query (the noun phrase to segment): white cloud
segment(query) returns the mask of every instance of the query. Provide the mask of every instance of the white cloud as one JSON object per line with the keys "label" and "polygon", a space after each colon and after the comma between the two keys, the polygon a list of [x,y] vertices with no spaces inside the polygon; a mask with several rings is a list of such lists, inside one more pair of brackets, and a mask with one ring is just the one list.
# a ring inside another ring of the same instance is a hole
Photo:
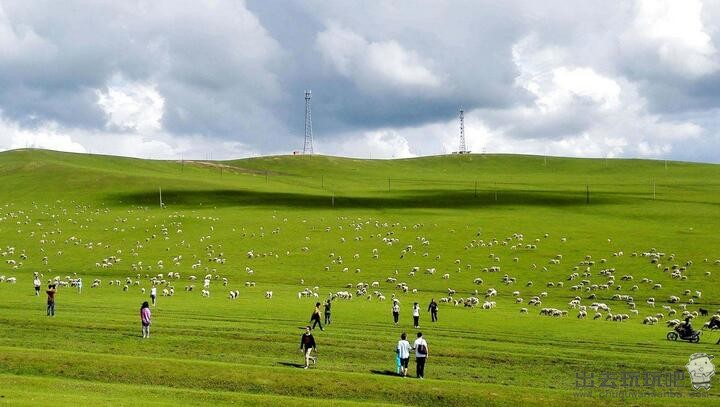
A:
{"label": "white cloud", "polygon": [[126,81],[116,76],[106,90],[97,90],[98,104],[105,112],[108,118],[108,124],[110,128],[137,131],[143,133],[161,130],[165,99],[158,92],[155,85]]}
{"label": "white cloud", "polygon": [[39,148],[82,153],[87,152],[83,145],[75,141],[68,135],[63,133],[57,124],[51,123],[47,123],[38,128],[30,129],[21,128],[18,124],[3,118],[0,113],[0,148],[5,149],[34,148]]}
{"label": "white cloud", "polygon": [[513,48],[513,59],[519,71],[515,81],[516,86],[523,88],[535,96],[535,103],[542,113],[552,113],[566,108],[581,99],[595,103],[605,110],[618,107],[620,92],[620,87],[617,82],[596,72],[592,69],[587,67],[573,67],[563,66],[566,62],[566,51],[556,46],[540,47],[536,38],[531,35],[518,42]]}
{"label": "white cloud", "polygon": [[317,34],[316,41],[316,46],[326,62],[342,75],[352,80],[361,88],[365,87],[372,90],[377,90],[387,86],[403,89],[422,88],[430,89],[439,88],[442,84],[442,79],[427,66],[432,64],[420,57],[417,52],[403,48],[399,43],[393,40],[371,42],[357,34],[333,24],[325,30]]}
{"label": "white cloud", "polygon": [[316,152],[320,154],[327,154],[351,157],[380,159],[401,158],[408,158],[417,156],[410,150],[410,143],[405,135],[401,134],[402,130],[392,129],[383,129],[375,131],[365,132],[358,134],[347,134],[337,140],[329,140],[320,145],[316,148]]}
{"label": "white cloud", "polygon": [[101,134],[89,129],[67,128],[55,122],[47,122],[36,128],[24,128],[17,123],[2,116],[0,111],[0,150],[6,150],[24,148],[38,148],[69,152],[102,154],[143,158],[177,160],[181,158],[198,160],[207,159],[234,159],[239,157],[258,156],[260,152],[241,142],[235,142],[197,135],[177,135],[160,131],[144,134],[139,133],[132,129],[125,129],[121,132],[106,132]]}
{"label": "white cloud", "polygon": [[653,48],[662,62],[679,73],[694,76],[706,75],[717,71],[720,67],[716,50],[711,37],[705,29],[702,19],[702,2],[698,0],[686,0],[682,1],[668,0],[638,0],[636,8],[636,15],[631,33],[625,38],[631,41],[638,41]]}

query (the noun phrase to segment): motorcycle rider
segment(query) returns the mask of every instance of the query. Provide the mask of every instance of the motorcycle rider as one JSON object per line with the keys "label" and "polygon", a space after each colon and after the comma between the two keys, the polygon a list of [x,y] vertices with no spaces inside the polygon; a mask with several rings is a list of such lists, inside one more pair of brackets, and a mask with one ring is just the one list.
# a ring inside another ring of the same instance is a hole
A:
{"label": "motorcycle rider", "polygon": [[693,332],[692,326],[690,321],[692,318],[691,316],[687,316],[684,323],[683,332],[680,334],[684,337],[688,337],[692,336]]}

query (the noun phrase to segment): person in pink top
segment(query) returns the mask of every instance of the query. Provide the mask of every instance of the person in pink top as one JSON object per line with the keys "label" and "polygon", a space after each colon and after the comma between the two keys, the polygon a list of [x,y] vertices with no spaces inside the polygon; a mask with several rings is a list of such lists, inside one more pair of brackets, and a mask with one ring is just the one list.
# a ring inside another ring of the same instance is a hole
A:
{"label": "person in pink top", "polygon": [[151,312],[149,306],[149,304],[146,300],[142,305],[140,309],[140,314],[142,326],[142,334],[143,338],[149,338],[150,334],[151,316]]}

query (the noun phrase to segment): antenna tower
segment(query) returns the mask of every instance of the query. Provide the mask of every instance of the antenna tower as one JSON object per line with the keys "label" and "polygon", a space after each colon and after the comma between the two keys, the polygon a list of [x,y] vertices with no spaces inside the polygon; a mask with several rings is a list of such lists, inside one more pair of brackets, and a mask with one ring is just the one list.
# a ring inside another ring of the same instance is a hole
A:
{"label": "antenna tower", "polygon": [[464,111],[462,108],[459,110],[460,128],[460,142],[458,154],[464,154],[468,153],[467,149],[466,148],[465,138],[464,123]]}
{"label": "antenna tower", "polygon": [[305,94],[305,134],[304,141],[303,154],[313,154],[313,141],[312,128],[311,107],[310,103],[311,97],[311,91],[306,89]]}

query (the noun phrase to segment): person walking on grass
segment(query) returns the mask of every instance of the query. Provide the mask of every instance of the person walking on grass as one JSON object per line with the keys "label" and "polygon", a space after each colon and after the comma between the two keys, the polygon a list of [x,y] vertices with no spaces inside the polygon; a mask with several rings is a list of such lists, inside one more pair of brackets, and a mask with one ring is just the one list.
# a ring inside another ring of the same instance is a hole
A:
{"label": "person walking on grass", "polygon": [[151,289],[151,293],[150,294],[153,307],[157,306],[156,305],[157,289],[154,285]]}
{"label": "person walking on grass", "polygon": [[314,310],[312,315],[311,316],[310,322],[313,322],[312,329],[314,329],[316,325],[320,326],[321,331],[325,330],[324,329],[321,322],[321,314],[320,307],[321,303],[317,302]]}
{"label": "person walking on grass", "polygon": [[425,363],[428,356],[429,352],[428,346],[426,340],[422,336],[422,332],[417,332],[417,338],[414,342],[412,349],[414,349],[415,353],[417,368],[417,377],[420,379],[424,379],[424,373]]}
{"label": "person walking on grass", "polygon": [[47,316],[51,316],[54,317],[55,315],[55,304],[56,288],[55,284],[49,284],[48,286],[48,290],[46,291],[47,297]]}
{"label": "person walking on grass", "polygon": [[149,304],[146,300],[141,306],[140,310],[140,314],[142,329],[142,338],[150,338],[151,313]]}
{"label": "person walking on grass", "polygon": [[400,339],[397,344],[396,352],[400,361],[400,369],[399,374],[403,377],[407,377],[411,346],[407,340],[407,336],[405,332],[403,332]]}
{"label": "person walking on grass", "polygon": [[324,307],[324,316],[325,324],[328,325],[331,323],[331,299],[327,299],[325,302]]}
{"label": "person walking on grass", "polygon": [[78,278],[77,283],[77,289],[79,294],[81,294],[83,285],[82,278]]}
{"label": "person walking on grass", "polygon": [[311,332],[311,326],[309,325],[305,327],[305,331],[301,337],[300,344],[300,351],[304,353],[305,359],[304,369],[308,369],[310,362],[316,364],[317,360],[317,356],[313,357],[311,354],[314,349],[317,354],[316,343],[313,336]]}
{"label": "person walking on grass", "polygon": [[42,283],[36,271],[34,278],[34,280],[33,282],[35,291],[35,295],[38,296],[40,295],[40,293]]}
{"label": "person walking on grass", "polygon": [[395,299],[396,300],[393,300],[392,312],[394,323],[394,325],[398,326],[400,309],[399,301]]}
{"label": "person walking on grass", "polygon": [[433,298],[430,303],[428,307],[428,310],[431,314],[431,321],[433,322],[437,322],[438,305]]}
{"label": "person walking on grass", "polygon": [[414,328],[416,328],[416,329],[420,327],[419,325],[420,309],[419,305],[416,301],[413,306],[413,311],[412,309],[414,324]]}

